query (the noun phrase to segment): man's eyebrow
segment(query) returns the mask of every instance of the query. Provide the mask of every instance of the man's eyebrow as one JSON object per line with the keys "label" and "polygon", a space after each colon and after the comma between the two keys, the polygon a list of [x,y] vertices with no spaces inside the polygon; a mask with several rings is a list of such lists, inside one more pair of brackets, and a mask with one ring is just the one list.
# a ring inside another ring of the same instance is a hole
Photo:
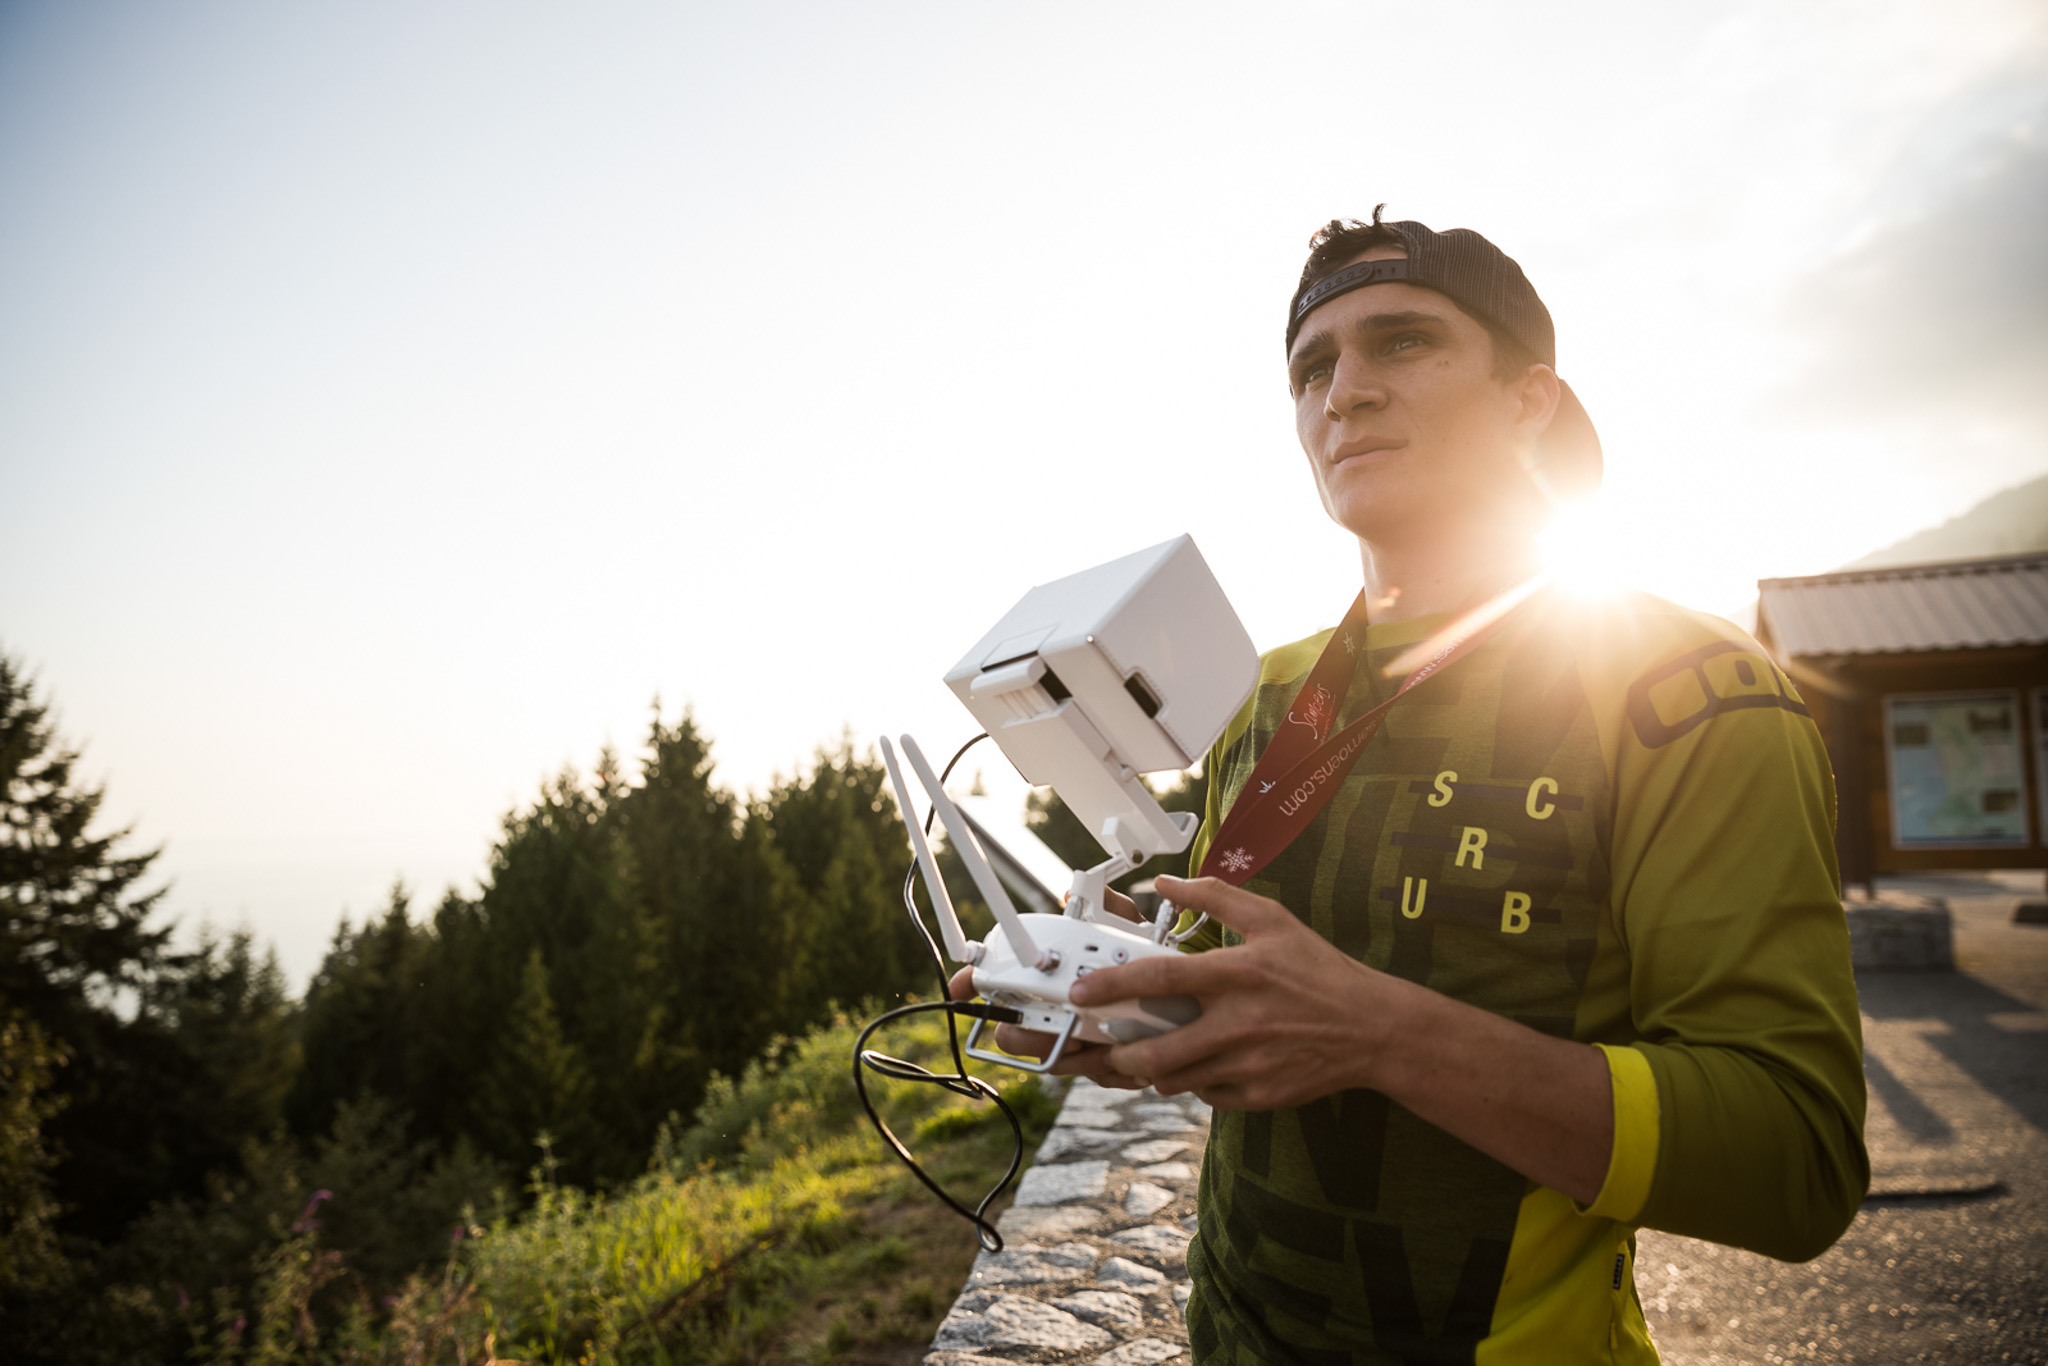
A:
{"label": "man's eyebrow", "polygon": [[1385,331],[1431,323],[1441,323],[1445,320],[1441,314],[1430,311],[1400,311],[1371,314],[1358,320],[1353,329],[1361,336]]}
{"label": "man's eyebrow", "polygon": [[1335,333],[1326,327],[1299,337],[1289,360],[1290,370],[1312,354],[1332,348],[1335,344]]}
{"label": "man's eyebrow", "polygon": [[[1447,320],[1441,313],[1425,310],[1407,310],[1370,314],[1360,319],[1352,326],[1356,335],[1367,336],[1408,327],[1430,324],[1443,325]],[[1304,333],[1298,340],[1288,362],[1290,372],[1311,358],[1336,346],[1336,333],[1328,328],[1320,328],[1313,332]]]}

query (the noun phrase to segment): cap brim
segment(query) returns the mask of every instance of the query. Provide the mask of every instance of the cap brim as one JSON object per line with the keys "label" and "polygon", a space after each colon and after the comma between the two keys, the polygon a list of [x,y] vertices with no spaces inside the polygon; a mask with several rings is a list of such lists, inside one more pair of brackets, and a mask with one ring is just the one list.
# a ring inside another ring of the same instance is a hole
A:
{"label": "cap brim", "polygon": [[1542,457],[1541,467],[1554,495],[1561,499],[1581,497],[1599,489],[1603,471],[1603,457],[1599,439],[1587,412],[1569,385],[1559,380],[1560,395],[1557,409],[1539,444]]}

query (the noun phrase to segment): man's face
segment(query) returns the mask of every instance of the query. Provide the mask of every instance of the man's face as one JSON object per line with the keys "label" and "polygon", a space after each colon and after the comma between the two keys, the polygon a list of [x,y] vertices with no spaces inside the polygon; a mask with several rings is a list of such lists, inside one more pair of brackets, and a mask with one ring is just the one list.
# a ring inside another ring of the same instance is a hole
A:
{"label": "man's face", "polygon": [[[1483,325],[1437,291],[1402,281],[1358,288],[1320,305],[1305,318],[1289,357],[1289,380],[1296,406],[1297,430],[1326,510],[1335,521],[1368,542],[1386,544],[1472,523],[1526,520],[1531,498],[1519,455],[1547,422],[1556,402],[1556,382],[1546,366],[1507,384],[1495,379],[1493,341]],[[1355,260],[1392,259],[1406,255],[1397,245],[1363,251]]]}

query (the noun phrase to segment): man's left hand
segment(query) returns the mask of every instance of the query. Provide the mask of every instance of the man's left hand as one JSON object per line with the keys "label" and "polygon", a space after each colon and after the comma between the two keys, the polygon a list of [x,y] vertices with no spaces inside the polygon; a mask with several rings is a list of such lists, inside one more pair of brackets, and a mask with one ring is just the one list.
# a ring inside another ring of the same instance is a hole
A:
{"label": "man's left hand", "polygon": [[1091,973],[1071,988],[1074,1002],[1089,1006],[1146,995],[1193,995],[1204,1007],[1200,1019],[1160,1036],[1107,1050],[1107,1065],[1118,1074],[1148,1078],[1162,1094],[1191,1091],[1219,1110],[1268,1110],[1297,1106],[1352,1087],[1379,1090],[1417,1115],[1531,1178],[1587,1203],[1602,1189],[1614,1137],[1608,1064],[1598,1048],[1549,1035],[1351,960],[1278,903],[1213,879],[1160,878],[1155,885],[1178,906],[1205,912],[1244,937],[1243,945],[1188,956],[1154,957]]}
{"label": "man's left hand", "polygon": [[1375,1060],[1394,1033],[1394,1021],[1409,994],[1423,989],[1366,967],[1334,948],[1281,904],[1212,878],[1190,880],[1161,876],[1155,886],[1178,907],[1203,912],[1244,937],[1243,945],[1180,957],[1148,957],[1120,967],[1097,970],[1075,984],[1070,994],[1077,1004],[1098,1005],[1137,996],[1194,995],[1204,1008],[1200,1019],[1160,1036],[1110,1049],[1107,1063],[1118,1073],[1148,1078],[1163,1095],[1191,1091],[1214,1107],[1231,1110],[1265,1110],[1297,1105],[1344,1089],[1375,1084]]}

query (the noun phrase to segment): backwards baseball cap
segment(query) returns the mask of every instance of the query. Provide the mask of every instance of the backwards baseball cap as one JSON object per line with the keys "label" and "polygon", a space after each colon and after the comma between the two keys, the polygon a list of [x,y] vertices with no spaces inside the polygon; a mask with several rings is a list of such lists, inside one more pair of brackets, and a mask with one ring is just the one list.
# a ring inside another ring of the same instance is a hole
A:
{"label": "backwards baseball cap", "polygon": [[[1554,326],[1550,315],[1518,264],[1478,233],[1464,228],[1437,232],[1416,221],[1380,222],[1377,209],[1371,226],[1393,236],[1406,250],[1406,259],[1360,261],[1313,280],[1305,277],[1290,304],[1285,341],[1289,353],[1308,313],[1334,297],[1375,284],[1403,281],[1441,292],[1489,328],[1506,335],[1555,371],[1556,357]],[[1560,379],[1559,406],[1540,443],[1540,476],[1560,496],[1589,492],[1599,486],[1603,464],[1600,443],[1589,416],[1571,388]]]}

